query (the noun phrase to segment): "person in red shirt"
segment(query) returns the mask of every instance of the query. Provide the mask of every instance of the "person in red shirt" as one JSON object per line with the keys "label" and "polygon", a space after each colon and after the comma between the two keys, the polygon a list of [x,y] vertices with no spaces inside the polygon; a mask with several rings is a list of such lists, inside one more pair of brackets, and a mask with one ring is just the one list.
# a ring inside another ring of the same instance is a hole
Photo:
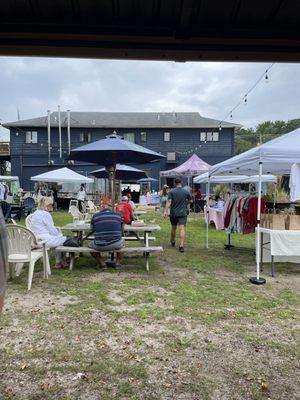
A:
{"label": "person in red shirt", "polygon": [[196,187],[195,190],[194,194],[195,204],[195,212],[199,212],[201,211],[200,200],[202,199],[202,195],[201,191],[199,187]]}
{"label": "person in red shirt", "polygon": [[124,224],[131,224],[131,223],[134,219],[133,211],[131,206],[128,202],[128,197],[126,196],[122,196],[121,200],[116,206],[116,212],[118,212],[121,214],[122,220]]}

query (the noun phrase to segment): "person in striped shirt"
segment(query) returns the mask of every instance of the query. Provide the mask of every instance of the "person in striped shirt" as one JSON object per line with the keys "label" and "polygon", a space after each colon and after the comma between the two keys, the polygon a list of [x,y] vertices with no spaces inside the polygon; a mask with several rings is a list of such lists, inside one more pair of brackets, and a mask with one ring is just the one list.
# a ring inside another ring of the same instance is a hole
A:
{"label": "person in striped shirt", "polygon": [[[124,242],[122,236],[122,219],[119,213],[113,212],[110,201],[104,201],[101,206],[101,210],[93,215],[91,222],[91,228],[94,234],[94,239],[89,243],[89,247],[95,250],[99,251],[99,253],[92,253],[93,256],[99,263],[100,270],[106,267],[100,251],[108,251],[117,250],[124,247]],[[117,253],[117,262],[116,266],[120,266],[120,255],[121,254]]]}

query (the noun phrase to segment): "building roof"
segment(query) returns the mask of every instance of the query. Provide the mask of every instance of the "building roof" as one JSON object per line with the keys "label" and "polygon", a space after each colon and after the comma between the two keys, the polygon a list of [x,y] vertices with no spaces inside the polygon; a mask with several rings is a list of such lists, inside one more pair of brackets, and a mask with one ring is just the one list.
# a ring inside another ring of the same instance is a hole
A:
{"label": "building roof", "polygon": [[[215,128],[220,126],[220,120],[203,117],[197,112],[70,112],[71,128],[77,127],[82,128],[110,128],[114,129],[123,128],[210,128]],[[34,128],[41,127],[47,127],[47,116],[6,123],[2,125],[7,128],[16,127],[30,127]],[[51,127],[58,127],[58,112],[52,112],[50,118]],[[61,121],[62,127],[67,127],[67,112],[61,112]],[[238,128],[241,125],[227,122],[222,122],[222,127]]]}
{"label": "building roof", "polygon": [[0,30],[0,55],[75,57],[87,58],[134,59],[190,61],[271,61],[300,62],[299,46],[300,32],[300,2],[296,0],[174,0],[71,0],[67,1],[57,0],[13,0],[0,2],[1,25]]}

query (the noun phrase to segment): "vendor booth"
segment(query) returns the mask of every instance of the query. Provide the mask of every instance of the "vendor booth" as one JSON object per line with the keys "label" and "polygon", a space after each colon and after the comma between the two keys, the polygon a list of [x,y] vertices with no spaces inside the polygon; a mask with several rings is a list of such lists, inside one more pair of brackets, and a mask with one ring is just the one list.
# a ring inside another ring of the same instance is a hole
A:
{"label": "vendor booth", "polygon": [[[260,180],[258,175],[247,176],[245,175],[227,175],[211,176],[210,178],[208,173],[205,173],[194,178],[194,183],[207,183],[207,193],[205,210],[206,230],[206,246],[208,249],[208,224],[213,223],[218,231],[224,229],[224,223],[225,213],[226,209],[218,207],[213,207],[209,205],[208,199],[210,195],[208,185],[209,181],[215,184],[220,183],[233,184],[242,183],[247,184],[256,183]],[[277,177],[273,175],[262,175],[262,183],[276,183]],[[228,241],[224,248],[228,249],[232,247],[230,240],[230,233],[231,232],[227,231],[228,237]]]}
{"label": "vendor booth", "polygon": [[[53,183],[62,185],[62,190],[58,193],[57,204],[59,208],[68,209],[70,200],[77,198],[77,193],[81,184],[92,185],[95,181],[92,179],[82,175],[68,168],[65,167],[54,170],[52,170],[29,178],[33,181],[38,182],[49,183]],[[89,189],[93,191],[93,186]]]}
{"label": "vendor booth", "polygon": [[160,177],[163,178],[183,178],[185,177],[189,179],[190,178],[209,171],[210,165],[201,159],[195,154],[193,154],[189,159],[182,164],[175,168],[170,170],[162,171],[160,173]]}
{"label": "vendor booth", "polygon": [[[240,175],[247,175],[258,174],[258,192],[257,215],[256,240],[256,277],[250,278],[251,283],[260,284],[265,283],[265,279],[260,277],[261,240],[261,186],[263,174],[290,175],[291,167],[295,164],[300,163],[300,128],[281,136],[220,163],[213,166],[209,172],[210,177],[227,174]],[[296,254],[292,254],[295,256],[300,256],[300,244],[296,250]],[[300,240],[300,231],[295,231],[299,233]],[[210,178],[207,183],[210,184]]]}

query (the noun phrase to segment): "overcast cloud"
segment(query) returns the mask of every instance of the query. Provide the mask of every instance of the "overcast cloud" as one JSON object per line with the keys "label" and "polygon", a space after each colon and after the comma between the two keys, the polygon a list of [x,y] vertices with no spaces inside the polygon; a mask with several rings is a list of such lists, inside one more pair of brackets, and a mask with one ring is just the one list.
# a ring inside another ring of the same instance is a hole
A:
{"label": "overcast cloud", "polygon": [[[0,105],[0,122],[17,120],[17,108],[22,119],[46,115],[47,109],[56,110],[59,103],[62,110],[81,111],[197,111],[204,116],[222,120],[261,75],[270,64],[264,63],[191,63],[89,60],[68,59],[25,58],[1,57],[0,62],[0,86],[1,90]],[[261,82],[249,96],[247,106],[242,105],[234,112],[232,121],[250,127],[267,120],[286,120],[300,117],[300,90],[300,64],[275,64],[269,73],[269,83]],[[7,131],[2,128],[0,137],[5,137]]]}

